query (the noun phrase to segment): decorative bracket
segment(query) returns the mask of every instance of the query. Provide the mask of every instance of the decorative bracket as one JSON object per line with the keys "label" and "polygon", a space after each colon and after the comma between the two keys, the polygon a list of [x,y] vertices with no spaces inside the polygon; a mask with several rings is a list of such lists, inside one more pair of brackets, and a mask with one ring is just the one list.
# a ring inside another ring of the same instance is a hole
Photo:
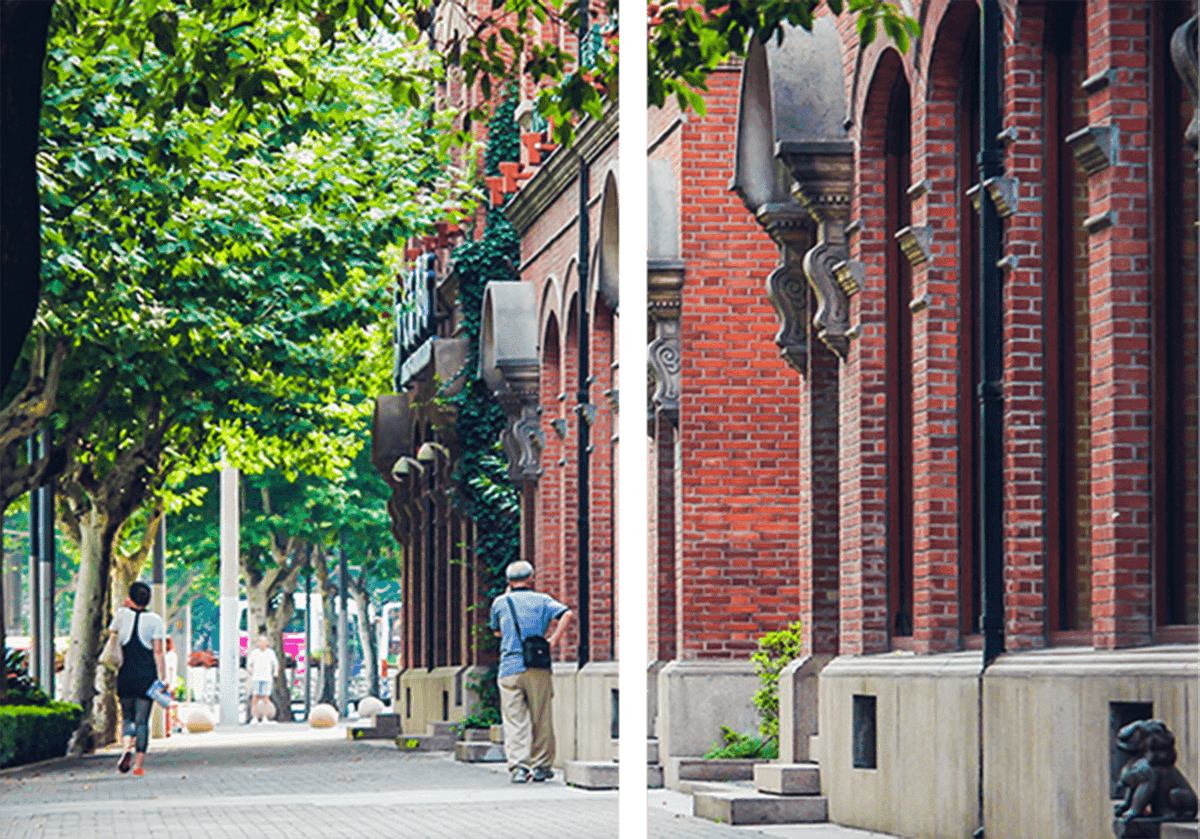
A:
{"label": "decorative bracket", "polygon": [[1072,133],[1065,138],[1075,155],[1080,166],[1088,176],[1094,175],[1115,162],[1117,154],[1118,130],[1115,126],[1103,125],[1099,126],[1087,126]]}
{"label": "decorative bracket", "polygon": [[657,323],[657,336],[647,347],[649,371],[653,388],[650,400],[651,406],[669,418],[674,424],[678,424],[679,410],[681,363],[681,351],[678,320],[664,320]]}
{"label": "decorative bracket", "polygon": [[655,328],[655,337],[647,347],[648,359],[649,419],[653,419],[655,413],[660,412],[677,426],[679,418],[679,400],[681,389],[681,357],[680,324],[684,263],[677,260],[648,260],[648,315]]}
{"label": "decorative bracket", "polygon": [[855,333],[850,324],[849,298],[835,277],[834,266],[849,259],[845,228],[850,223],[851,194],[853,179],[853,147],[847,143],[803,143],[782,151],[795,181],[794,192],[815,220],[817,229],[817,244],[806,253],[802,264],[819,303],[812,322],[818,330],[817,336],[837,355],[844,360],[848,353],[850,340]]}
{"label": "decorative bracket", "polygon": [[[1198,55],[1198,17],[1193,16],[1173,33],[1170,45],[1171,56],[1176,69],[1189,93],[1193,102],[1197,99]],[[1186,130],[1185,138],[1193,149],[1200,149],[1200,113],[1196,113]]]}
{"label": "decorative bracket", "polygon": [[763,204],[756,215],[763,228],[778,245],[780,257],[779,264],[766,279],[767,296],[779,316],[780,326],[774,339],[783,357],[792,368],[803,375],[807,372],[808,337],[807,332],[808,300],[808,284],[804,272],[800,255],[811,247],[814,239],[812,219],[800,202],[794,200],[782,203]]}
{"label": "decorative bracket", "polygon": [[931,250],[932,234],[929,228],[925,226],[907,226],[896,232],[895,236],[904,254],[909,260],[912,267],[916,268],[929,260]]}
{"label": "decorative bracket", "polygon": [[[982,185],[987,191],[1000,218],[1007,218],[1015,214],[1016,200],[1016,190],[1014,180],[1004,177],[992,177],[983,181]],[[980,184],[974,184],[966,193],[970,199],[976,212],[980,211],[981,192]]]}
{"label": "decorative bracket", "polygon": [[545,446],[545,435],[540,426],[540,407],[538,403],[538,368],[536,364],[502,365],[505,385],[496,391],[497,400],[505,414],[508,421],[501,433],[501,442],[509,465],[508,469],[510,477],[518,484],[528,481],[536,481],[542,473],[540,455]]}

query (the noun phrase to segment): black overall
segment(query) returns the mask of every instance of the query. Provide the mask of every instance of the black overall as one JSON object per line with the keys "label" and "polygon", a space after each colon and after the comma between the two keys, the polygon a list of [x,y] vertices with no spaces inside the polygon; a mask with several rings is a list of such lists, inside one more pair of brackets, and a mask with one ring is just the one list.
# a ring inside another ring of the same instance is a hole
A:
{"label": "black overall", "polygon": [[135,737],[135,750],[140,753],[146,753],[149,737],[148,724],[151,702],[146,693],[157,678],[157,667],[153,652],[142,643],[138,632],[140,616],[144,610],[134,610],[135,618],[130,640],[122,646],[123,663],[117,674],[117,692],[121,703],[125,735]]}
{"label": "black overall", "polygon": [[140,616],[144,610],[135,610],[135,618],[131,636],[128,642],[122,645],[123,663],[117,674],[117,693],[119,697],[146,699],[148,690],[157,678],[157,668],[153,653],[141,642],[138,630]]}

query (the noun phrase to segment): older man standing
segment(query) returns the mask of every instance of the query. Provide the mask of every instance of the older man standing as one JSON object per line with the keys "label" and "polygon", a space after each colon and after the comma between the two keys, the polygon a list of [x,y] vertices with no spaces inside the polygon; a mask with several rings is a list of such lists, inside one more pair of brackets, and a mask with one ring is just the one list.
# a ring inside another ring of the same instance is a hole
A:
{"label": "older man standing", "polygon": [[506,759],[513,783],[540,782],[553,778],[552,766],[555,756],[555,743],[551,710],[553,693],[549,662],[526,662],[523,650],[523,639],[533,636],[544,636],[553,622],[554,628],[546,639],[552,649],[565,633],[572,613],[566,606],[549,595],[533,591],[534,567],[524,560],[510,563],[505,571],[509,589],[492,602],[489,625],[501,639],[501,655],[498,673],[498,682],[504,730]]}

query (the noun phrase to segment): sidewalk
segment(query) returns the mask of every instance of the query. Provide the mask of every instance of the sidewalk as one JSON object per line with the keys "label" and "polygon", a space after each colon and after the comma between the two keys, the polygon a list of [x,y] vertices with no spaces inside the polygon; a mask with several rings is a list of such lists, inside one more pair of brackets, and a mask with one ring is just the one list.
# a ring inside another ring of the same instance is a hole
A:
{"label": "sidewalk", "polygon": [[[175,837],[223,839],[227,837],[270,837],[448,839],[477,836],[493,839],[543,839],[548,835],[570,839],[615,839],[618,793],[564,787],[560,776],[545,784],[512,785],[502,764],[458,764],[446,753],[414,754],[400,752],[389,742],[348,741],[344,729],[313,730],[302,724],[234,728],[152,742],[144,778],[116,773],[117,750],[0,773],[0,837],[110,838]],[[868,839],[879,835],[832,826],[730,827],[692,818],[690,797],[667,791],[651,791],[648,836],[658,839],[733,839],[759,837],[782,839]]]}

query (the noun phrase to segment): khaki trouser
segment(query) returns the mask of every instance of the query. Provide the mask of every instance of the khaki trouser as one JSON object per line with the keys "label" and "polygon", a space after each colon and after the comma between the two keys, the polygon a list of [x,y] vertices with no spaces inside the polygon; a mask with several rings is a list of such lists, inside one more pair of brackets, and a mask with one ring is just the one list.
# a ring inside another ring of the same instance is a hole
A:
{"label": "khaki trouser", "polygon": [[530,669],[498,679],[507,764],[510,771],[519,766],[550,769],[555,759],[555,741],[553,729],[552,706],[553,691],[551,671],[543,669]]}

